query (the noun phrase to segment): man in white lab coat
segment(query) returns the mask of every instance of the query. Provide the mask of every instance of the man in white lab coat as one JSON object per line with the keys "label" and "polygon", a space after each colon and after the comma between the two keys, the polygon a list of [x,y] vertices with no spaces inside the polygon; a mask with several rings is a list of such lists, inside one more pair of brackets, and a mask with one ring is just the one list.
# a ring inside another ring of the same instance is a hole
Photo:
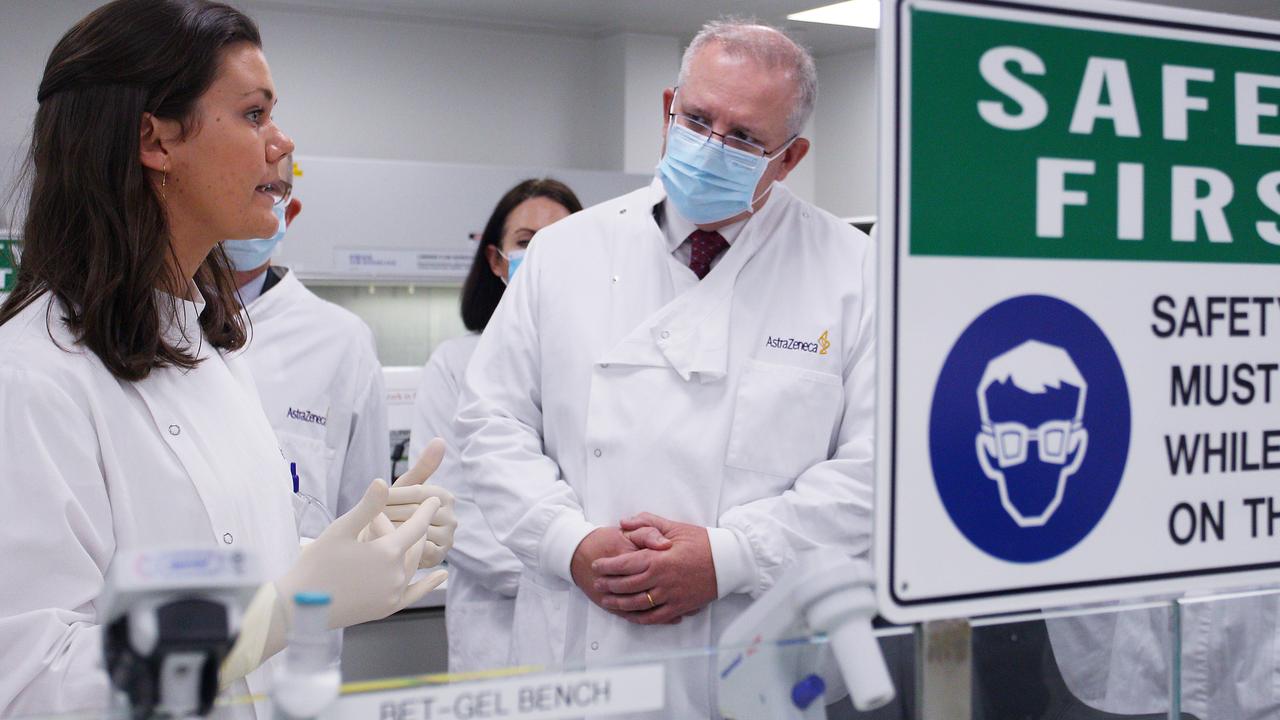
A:
{"label": "man in white lab coat", "polygon": [[[458,410],[464,469],[491,529],[524,563],[517,599],[512,660],[522,663],[598,665],[665,650],[711,646],[730,621],[773,584],[800,550],[833,545],[853,555],[866,552],[870,530],[874,384],[874,258],[869,238],[777,185],[805,156],[810,143],[800,136],[817,94],[813,63],[808,54],[775,29],[721,21],[704,27],[685,53],[678,87],[664,91],[665,144],[653,185],[581,212],[542,230],[487,328],[471,363]],[[714,716],[713,667],[688,660],[668,674],[666,717]]]}
{"label": "man in white lab coat", "polygon": [[[390,452],[384,384],[371,329],[354,314],[313,294],[285,267],[272,265],[270,258],[288,226],[301,211],[301,202],[293,199],[276,207],[280,227],[273,237],[256,240],[223,242],[223,249],[231,259],[250,328],[250,340],[243,351],[268,416],[291,471],[302,537],[316,538],[330,520],[350,510],[358,502],[371,478],[389,476]],[[282,162],[281,181],[291,184],[297,173],[290,156]]]}

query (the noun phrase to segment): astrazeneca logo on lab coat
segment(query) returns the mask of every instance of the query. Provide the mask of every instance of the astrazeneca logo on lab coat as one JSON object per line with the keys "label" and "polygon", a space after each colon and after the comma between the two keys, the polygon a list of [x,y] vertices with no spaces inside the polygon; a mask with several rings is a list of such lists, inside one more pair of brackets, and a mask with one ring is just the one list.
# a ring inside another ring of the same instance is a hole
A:
{"label": "astrazeneca logo on lab coat", "polygon": [[930,458],[936,487],[952,521],[971,542],[992,556],[1015,562],[1034,562],[1053,558],[1075,546],[1097,525],[1112,501],[1122,478],[1130,437],[1130,399],[1120,362],[1103,332],[1083,311],[1059,299],[1037,294],[1010,298],[988,309],[968,326],[951,349],[935,387],[929,422]]}
{"label": "astrazeneca logo on lab coat", "polygon": [[327,425],[327,417],[320,415],[308,410],[300,409],[289,407],[286,414],[291,419],[307,423],[316,424],[322,426]]}
{"label": "astrazeneca logo on lab coat", "polygon": [[815,342],[801,340],[791,337],[782,337],[768,336],[764,346],[777,349],[794,350],[822,355],[827,355],[831,344],[828,336],[830,331],[824,330]]}

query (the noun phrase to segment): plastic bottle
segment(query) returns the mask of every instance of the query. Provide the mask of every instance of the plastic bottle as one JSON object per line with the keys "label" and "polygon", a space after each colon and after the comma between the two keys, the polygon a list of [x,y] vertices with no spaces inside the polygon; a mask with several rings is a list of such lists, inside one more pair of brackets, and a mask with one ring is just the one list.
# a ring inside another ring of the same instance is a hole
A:
{"label": "plastic bottle", "polygon": [[341,684],[340,659],[340,632],[328,628],[330,598],[326,593],[300,592],[295,595],[293,620],[288,637],[288,645],[283,653],[283,660],[275,674],[271,695],[276,716],[300,720],[316,718],[334,703],[338,696]]}

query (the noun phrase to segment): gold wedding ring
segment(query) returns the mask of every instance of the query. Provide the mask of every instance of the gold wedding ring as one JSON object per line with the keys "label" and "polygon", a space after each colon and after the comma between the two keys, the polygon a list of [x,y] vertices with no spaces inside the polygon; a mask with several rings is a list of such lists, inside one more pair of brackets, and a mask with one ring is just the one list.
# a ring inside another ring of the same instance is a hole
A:
{"label": "gold wedding ring", "polygon": [[652,609],[657,607],[655,602],[650,593],[646,590],[645,594]]}

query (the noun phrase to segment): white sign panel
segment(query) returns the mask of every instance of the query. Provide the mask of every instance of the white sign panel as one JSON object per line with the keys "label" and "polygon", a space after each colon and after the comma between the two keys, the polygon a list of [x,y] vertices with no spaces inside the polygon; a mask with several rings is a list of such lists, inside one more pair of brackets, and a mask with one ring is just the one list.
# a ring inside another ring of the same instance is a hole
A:
{"label": "white sign panel", "polygon": [[876,557],[881,613],[898,622],[1032,609],[1193,589],[1221,589],[1280,581],[1280,130],[1280,24],[1131,4],[1067,4],[901,0],[886,6],[882,49],[881,324]]}
{"label": "white sign panel", "polygon": [[661,663],[607,670],[543,675],[533,675],[495,681],[462,683],[438,687],[422,687],[409,690],[343,696],[338,702],[336,716],[342,720],[477,720],[483,718],[510,718],[514,720],[557,720],[565,718],[606,717],[624,713],[654,712],[657,718],[665,705],[665,668]]}
{"label": "white sign panel", "polygon": [[352,248],[336,248],[334,252],[334,266],[349,277],[366,276],[371,278],[388,277],[397,278],[446,279],[463,280],[469,270],[474,257],[475,248],[454,250],[433,250],[429,251],[413,250]]}

